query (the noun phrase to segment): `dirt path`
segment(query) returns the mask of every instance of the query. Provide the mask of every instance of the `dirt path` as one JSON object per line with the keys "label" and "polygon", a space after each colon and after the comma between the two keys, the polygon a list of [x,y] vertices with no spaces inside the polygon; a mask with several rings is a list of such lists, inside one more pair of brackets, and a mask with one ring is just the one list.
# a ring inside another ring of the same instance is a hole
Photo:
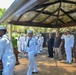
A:
{"label": "dirt path", "polygon": [[[36,60],[39,71],[39,73],[35,75],[76,75],[76,63],[68,64],[64,63],[64,60],[60,61],[55,60],[47,57],[48,56],[46,51],[44,49],[44,52],[40,54],[36,57]],[[14,71],[15,75],[26,75],[28,67],[28,61],[27,57],[23,58],[19,58],[20,65],[15,66],[15,67]]]}

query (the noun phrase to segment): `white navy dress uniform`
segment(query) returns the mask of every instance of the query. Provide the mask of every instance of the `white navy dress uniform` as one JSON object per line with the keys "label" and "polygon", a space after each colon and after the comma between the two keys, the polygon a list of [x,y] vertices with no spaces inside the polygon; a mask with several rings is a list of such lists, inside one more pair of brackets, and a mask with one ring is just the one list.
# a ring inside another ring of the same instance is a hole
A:
{"label": "white navy dress uniform", "polygon": [[22,50],[24,50],[25,42],[24,44],[25,38],[24,34],[23,36],[22,34],[20,37],[21,49]]}
{"label": "white navy dress uniform", "polygon": [[[32,69],[34,72],[38,72],[37,66],[35,60],[35,54],[37,54],[38,48],[36,38],[34,37],[31,38],[27,37],[26,40],[25,52],[27,52],[28,53],[29,65],[27,73],[27,75],[32,75]],[[28,33],[32,33],[32,31],[30,29],[27,33],[30,34]],[[29,45],[28,43],[29,40]]]}
{"label": "white navy dress uniform", "polygon": [[[37,39],[36,37],[37,41],[38,47],[38,53],[40,53],[41,45],[41,40],[39,35],[37,35]],[[39,37],[39,38],[38,39],[38,37]]]}
{"label": "white navy dress uniform", "polygon": [[[4,36],[0,37],[0,59],[2,59],[3,67],[3,74],[1,75],[13,75],[13,71],[16,61],[16,60],[15,56],[13,52],[13,48],[11,43],[6,35],[2,35]],[[1,26],[0,29],[5,29],[5,27],[3,26]]]}
{"label": "white navy dress uniform", "polygon": [[62,37],[61,38],[65,40],[65,46],[64,44],[65,48],[66,58],[66,62],[71,63],[72,59],[72,49],[74,45],[74,36],[69,34],[67,35],[62,35]]}
{"label": "white navy dress uniform", "polygon": [[17,43],[18,51],[21,52],[21,44],[20,35],[17,39]]}
{"label": "white navy dress uniform", "polygon": [[44,50],[43,49],[44,38],[40,33],[40,40],[41,42],[40,51]]}

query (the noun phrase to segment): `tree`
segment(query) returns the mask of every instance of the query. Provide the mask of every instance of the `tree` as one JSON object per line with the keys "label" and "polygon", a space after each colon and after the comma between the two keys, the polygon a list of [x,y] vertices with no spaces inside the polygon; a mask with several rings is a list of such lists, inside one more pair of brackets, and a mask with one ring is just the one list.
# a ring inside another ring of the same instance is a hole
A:
{"label": "tree", "polygon": [[[5,9],[1,8],[0,9],[0,19],[1,17],[5,11],[7,9],[3,8]],[[0,25],[1,25],[1,24],[0,23]]]}
{"label": "tree", "polygon": [[5,9],[0,8],[0,18],[2,16],[6,9],[4,8]]}

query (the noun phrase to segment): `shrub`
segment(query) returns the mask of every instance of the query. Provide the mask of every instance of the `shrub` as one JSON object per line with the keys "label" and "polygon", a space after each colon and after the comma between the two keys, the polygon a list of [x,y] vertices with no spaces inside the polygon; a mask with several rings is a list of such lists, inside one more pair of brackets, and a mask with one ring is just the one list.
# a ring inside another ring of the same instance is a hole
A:
{"label": "shrub", "polygon": [[12,37],[12,44],[14,48],[17,48],[17,39],[14,38],[16,37]]}

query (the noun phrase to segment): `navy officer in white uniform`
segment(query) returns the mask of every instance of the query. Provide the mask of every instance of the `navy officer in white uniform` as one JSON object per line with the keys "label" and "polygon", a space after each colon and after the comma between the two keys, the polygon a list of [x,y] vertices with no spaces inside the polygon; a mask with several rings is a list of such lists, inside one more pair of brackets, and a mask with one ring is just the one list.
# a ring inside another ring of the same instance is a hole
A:
{"label": "navy officer in white uniform", "polygon": [[72,35],[70,31],[67,31],[67,35],[65,35],[63,34],[61,38],[64,39],[65,45],[64,43],[65,48],[66,60],[67,63],[71,63],[72,61],[72,50],[74,46],[74,35]]}
{"label": "navy officer in white uniform", "polygon": [[16,60],[15,56],[13,52],[13,48],[11,43],[9,39],[6,35],[6,27],[4,26],[0,26],[0,60],[2,60],[3,64],[3,74],[1,75],[13,75],[13,71],[16,61]]}
{"label": "navy officer in white uniform", "polygon": [[[33,35],[33,31],[29,30],[27,31],[28,37],[27,35],[26,41],[25,52],[27,52],[28,53],[29,65],[27,73],[27,75],[32,75],[32,73],[37,73],[38,73],[37,64],[36,66],[35,57],[37,55],[38,49],[37,41],[35,37]],[[32,72],[32,71],[33,71],[34,72]]]}

